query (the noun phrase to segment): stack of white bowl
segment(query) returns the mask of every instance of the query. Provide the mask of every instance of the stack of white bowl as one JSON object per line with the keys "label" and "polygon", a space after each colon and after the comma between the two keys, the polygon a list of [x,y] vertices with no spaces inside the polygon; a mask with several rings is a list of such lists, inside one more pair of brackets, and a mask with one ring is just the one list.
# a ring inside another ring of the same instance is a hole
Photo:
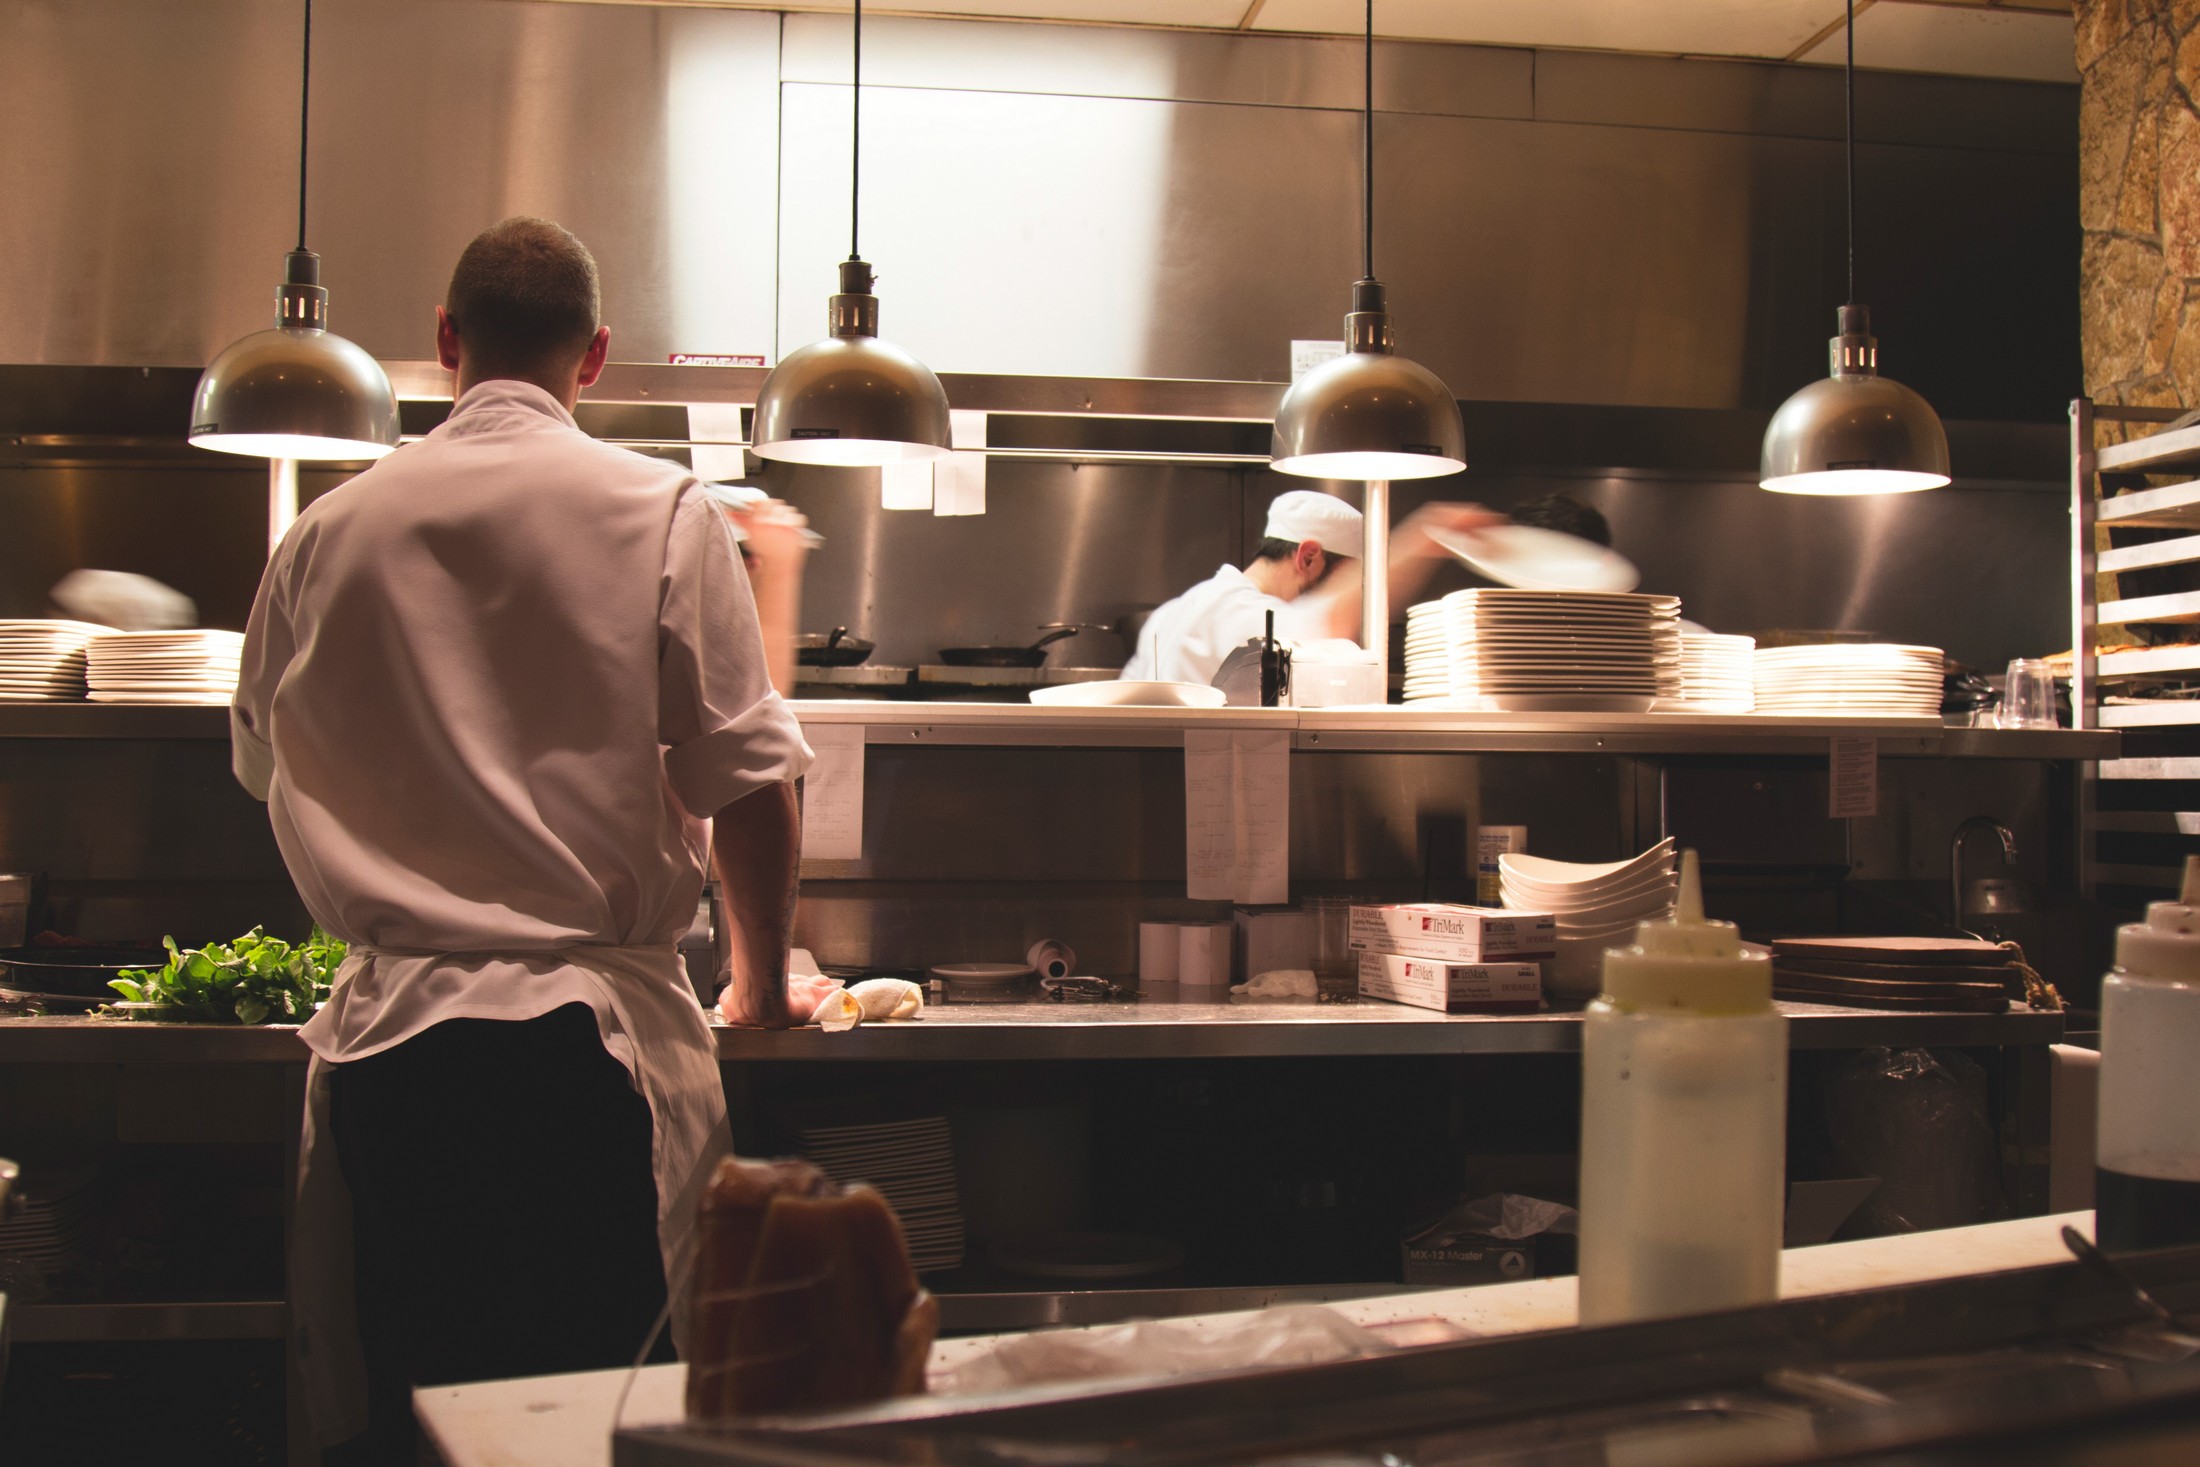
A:
{"label": "stack of white bowl", "polygon": [[1676,699],[1660,698],[1657,711],[1708,714],[1747,714],[1755,709],[1754,665],[1755,641],[1752,637],[1716,634],[1683,625],[1680,636],[1680,693]]}
{"label": "stack of white bowl", "polygon": [[1603,950],[1630,943],[1638,923],[1669,917],[1679,892],[1675,842],[1669,837],[1632,859],[1609,863],[1571,863],[1509,852],[1499,857],[1501,903],[1508,909],[1553,913],[1557,926],[1557,957],[1543,966],[1546,991],[1564,996],[1592,997],[1599,988]]}

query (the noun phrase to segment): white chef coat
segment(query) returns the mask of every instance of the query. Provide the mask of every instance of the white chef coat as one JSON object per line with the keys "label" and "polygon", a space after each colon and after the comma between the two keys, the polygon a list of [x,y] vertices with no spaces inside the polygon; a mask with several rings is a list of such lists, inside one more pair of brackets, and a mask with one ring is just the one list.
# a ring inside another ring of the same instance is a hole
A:
{"label": "white chef coat", "polygon": [[1266,631],[1267,614],[1274,612],[1276,637],[1286,641],[1323,635],[1319,610],[1261,592],[1240,569],[1225,563],[1212,577],[1157,608],[1142,627],[1135,653],[1120,675],[1126,680],[1162,680],[1209,685],[1229,654]]}
{"label": "white chef coat", "polygon": [[[726,1121],[713,1042],[673,944],[692,922],[705,873],[708,817],[757,789],[801,776],[812,758],[790,709],[770,688],[753,599],[725,519],[683,469],[588,439],[552,395],[529,383],[494,379],[467,390],[443,425],[307,507],[271,558],[251,617],[232,717],[235,773],[268,804],[277,841],[309,912],[352,948],[329,1001],[301,1033],[315,1057],[308,1098],[325,1098],[325,1065],[368,1057],[451,1017],[524,1020],[582,1002],[652,1110],[660,1237],[669,1284],[677,1288],[698,1185]],[[343,1440],[360,1424],[346,1366],[349,1267],[301,1269],[300,1343],[325,1441]],[[348,1237],[348,1203],[325,1145],[325,1110],[310,1105],[299,1209],[300,1242]]]}

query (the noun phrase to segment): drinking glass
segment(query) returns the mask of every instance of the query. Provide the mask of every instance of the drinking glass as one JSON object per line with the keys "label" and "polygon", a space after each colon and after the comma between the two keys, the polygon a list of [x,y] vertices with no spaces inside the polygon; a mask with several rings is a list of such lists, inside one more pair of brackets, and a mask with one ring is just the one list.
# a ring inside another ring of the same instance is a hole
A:
{"label": "drinking glass", "polygon": [[2052,664],[2042,659],[2014,659],[2007,665],[2004,693],[1997,721],[1999,728],[2053,728],[2058,726],[2055,680]]}

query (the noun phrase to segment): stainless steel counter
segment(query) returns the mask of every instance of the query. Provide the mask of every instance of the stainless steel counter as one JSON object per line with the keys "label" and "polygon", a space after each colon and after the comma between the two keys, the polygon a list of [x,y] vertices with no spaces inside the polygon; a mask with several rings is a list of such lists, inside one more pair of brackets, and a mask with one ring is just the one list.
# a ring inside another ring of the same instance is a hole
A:
{"label": "stainless steel counter", "polygon": [[[792,701],[805,723],[865,726],[867,743],[907,746],[1007,746],[1067,748],[1180,747],[1188,729],[1289,731],[1300,752],[1388,752],[1825,755],[1830,737],[1873,735],[1883,756],[2044,760],[2095,760],[2116,758],[2122,737],[2113,731],[1946,728],[1936,718],[1823,718],[1745,715],[1714,717],[1670,714],[1484,713],[1413,708],[1259,709],[1094,708],[843,698]],[[0,706],[0,738],[228,739],[227,708],[62,704]]]}
{"label": "stainless steel counter", "polygon": [[[1135,1004],[1084,1005],[1044,1003],[933,1006],[918,1021],[860,1026],[853,1031],[713,1029],[721,1061],[932,1062],[1398,1056],[1576,1052],[1580,1046],[1580,1015],[1454,1016],[1383,1003],[1312,1005],[1148,1001]],[[307,1053],[294,1028],[146,1023],[88,1017],[0,1018],[0,1063],[303,1063]],[[1992,1047],[2046,1045],[2062,1038],[2063,1016],[2020,1008],[2003,1015],[1898,1013],[1784,1002],[1795,1049],[1844,1049],[1880,1044]]]}

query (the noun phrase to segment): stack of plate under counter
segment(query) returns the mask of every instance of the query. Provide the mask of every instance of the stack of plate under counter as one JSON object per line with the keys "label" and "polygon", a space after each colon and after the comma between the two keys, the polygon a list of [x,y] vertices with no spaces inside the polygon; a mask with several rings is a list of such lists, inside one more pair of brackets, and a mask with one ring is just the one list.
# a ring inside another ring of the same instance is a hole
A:
{"label": "stack of plate under counter", "polygon": [[1348,940],[1358,959],[1359,995],[1451,1013],[1516,1013],[1536,1011],[1543,1006],[1542,963],[1556,952],[1556,925],[1552,914],[1426,903],[1352,906]]}
{"label": "stack of plate under counter", "polygon": [[802,1154],[839,1184],[869,1183],[883,1196],[899,1218],[915,1270],[923,1274],[961,1266],[965,1252],[965,1228],[957,1184],[949,1121],[941,1116],[840,1125],[805,1125],[798,1128]]}

